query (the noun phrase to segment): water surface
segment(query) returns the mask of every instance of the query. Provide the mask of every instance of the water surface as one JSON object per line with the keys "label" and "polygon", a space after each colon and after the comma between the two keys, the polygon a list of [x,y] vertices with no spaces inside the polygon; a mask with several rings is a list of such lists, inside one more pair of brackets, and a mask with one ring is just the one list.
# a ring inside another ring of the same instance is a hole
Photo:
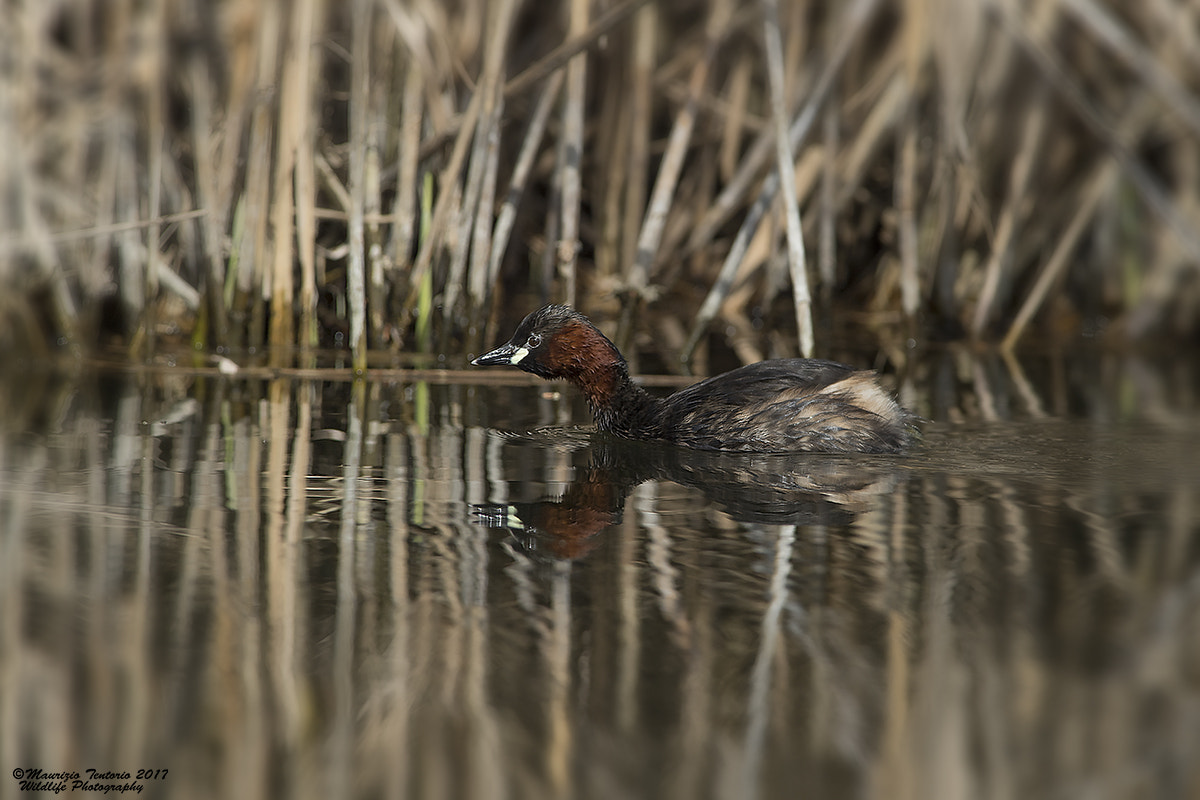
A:
{"label": "water surface", "polygon": [[1131,357],[980,363],[949,355],[915,370],[901,388],[905,401],[929,418],[923,443],[908,457],[732,457],[617,442],[589,433],[581,403],[562,386],[373,380],[357,383],[112,371],[9,377],[0,391],[0,762],[6,797],[17,793],[12,770],[168,770],[167,777],[141,781],[148,797],[780,798],[1176,798],[1200,796],[1200,422],[1195,364],[1155,366]]}

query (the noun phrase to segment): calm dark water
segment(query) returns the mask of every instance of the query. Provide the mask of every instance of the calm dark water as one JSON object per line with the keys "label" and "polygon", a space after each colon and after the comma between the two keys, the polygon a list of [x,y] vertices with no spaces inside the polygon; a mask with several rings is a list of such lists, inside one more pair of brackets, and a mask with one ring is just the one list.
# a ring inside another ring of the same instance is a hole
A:
{"label": "calm dark water", "polygon": [[[152,797],[643,798],[1200,798],[1200,415],[1196,364],[1112,357],[1003,363],[946,355],[914,369],[901,388],[905,401],[930,419],[923,444],[906,458],[723,457],[605,440],[575,426],[588,420],[570,391],[544,386],[189,377],[165,372],[8,375],[0,392],[0,795],[19,796],[15,770],[126,772]],[[138,769],[168,771],[138,782]]]}

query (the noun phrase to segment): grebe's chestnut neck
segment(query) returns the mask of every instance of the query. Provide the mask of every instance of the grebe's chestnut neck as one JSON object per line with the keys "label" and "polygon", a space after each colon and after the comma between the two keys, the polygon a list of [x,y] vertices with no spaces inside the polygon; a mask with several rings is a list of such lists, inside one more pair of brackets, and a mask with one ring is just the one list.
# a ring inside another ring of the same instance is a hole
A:
{"label": "grebe's chestnut neck", "polygon": [[547,379],[564,379],[578,387],[584,394],[600,429],[639,438],[632,431],[639,426],[633,424],[640,416],[655,414],[661,401],[653,398],[630,379],[627,363],[617,347],[582,314],[566,306],[549,305],[528,315],[519,326],[509,342],[473,360],[472,364],[480,366],[506,365],[513,366]]}

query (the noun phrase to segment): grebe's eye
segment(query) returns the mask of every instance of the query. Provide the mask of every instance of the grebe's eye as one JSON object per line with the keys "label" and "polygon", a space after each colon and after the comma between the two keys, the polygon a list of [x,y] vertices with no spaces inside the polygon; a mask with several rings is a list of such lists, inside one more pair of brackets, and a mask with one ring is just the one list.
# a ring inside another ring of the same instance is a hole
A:
{"label": "grebe's eye", "polygon": [[530,335],[530,336],[527,342],[527,347],[531,349],[536,348],[541,345],[542,339],[541,334],[534,333]]}

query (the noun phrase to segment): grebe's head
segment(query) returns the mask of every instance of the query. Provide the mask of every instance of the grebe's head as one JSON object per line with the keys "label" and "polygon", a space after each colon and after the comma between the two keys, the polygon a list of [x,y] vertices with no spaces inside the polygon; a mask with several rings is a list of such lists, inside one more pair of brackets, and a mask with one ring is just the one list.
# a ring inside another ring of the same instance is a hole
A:
{"label": "grebe's head", "polygon": [[579,381],[598,371],[625,363],[616,346],[584,316],[571,308],[559,305],[548,305],[528,315],[520,324],[509,342],[475,359],[471,363],[478,366],[512,365],[547,379],[562,378]]}

